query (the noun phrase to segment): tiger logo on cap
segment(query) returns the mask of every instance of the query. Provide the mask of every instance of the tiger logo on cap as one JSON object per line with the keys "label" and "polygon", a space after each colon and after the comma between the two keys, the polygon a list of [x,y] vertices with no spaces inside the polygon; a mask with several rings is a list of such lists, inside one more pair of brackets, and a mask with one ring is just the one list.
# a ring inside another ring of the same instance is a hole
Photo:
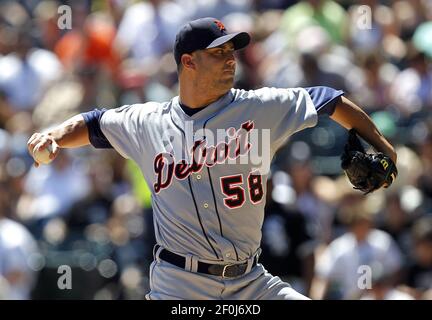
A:
{"label": "tiger logo on cap", "polygon": [[223,23],[222,22],[218,20],[214,20],[215,24],[216,24],[220,31],[226,31],[226,29]]}

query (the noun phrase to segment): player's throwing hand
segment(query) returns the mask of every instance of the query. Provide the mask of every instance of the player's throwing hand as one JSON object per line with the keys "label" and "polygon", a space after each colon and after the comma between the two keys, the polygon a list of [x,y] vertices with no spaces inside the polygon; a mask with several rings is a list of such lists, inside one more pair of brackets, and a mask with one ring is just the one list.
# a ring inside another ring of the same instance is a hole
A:
{"label": "player's throwing hand", "polygon": [[[30,154],[33,158],[35,167],[38,167],[41,163],[41,158],[37,155],[40,155],[47,151],[44,150],[49,150],[49,160],[51,161],[55,159],[59,153],[60,149],[54,138],[47,134],[43,133],[34,133],[30,138],[27,143],[27,147]],[[48,164],[48,161],[44,162]]]}

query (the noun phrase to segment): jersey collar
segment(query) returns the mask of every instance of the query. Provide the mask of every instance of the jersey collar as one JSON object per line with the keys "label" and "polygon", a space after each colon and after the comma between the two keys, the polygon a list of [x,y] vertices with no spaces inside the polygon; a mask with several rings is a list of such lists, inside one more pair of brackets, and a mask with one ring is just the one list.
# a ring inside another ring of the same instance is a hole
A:
{"label": "jersey collar", "polygon": [[233,101],[234,97],[234,89],[230,89],[227,93],[214,102],[210,104],[202,110],[196,113],[191,116],[189,116],[184,112],[179,103],[179,96],[174,97],[172,101],[172,109],[173,117],[181,121],[190,120],[206,120],[217,112],[221,109],[228,105]]}

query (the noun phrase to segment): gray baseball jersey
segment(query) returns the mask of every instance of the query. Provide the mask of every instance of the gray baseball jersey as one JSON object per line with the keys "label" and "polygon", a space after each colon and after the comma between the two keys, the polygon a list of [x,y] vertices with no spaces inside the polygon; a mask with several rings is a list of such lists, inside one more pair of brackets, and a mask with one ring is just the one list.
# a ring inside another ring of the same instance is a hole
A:
{"label": "gray baseball jersey", "polygon": [[308,88],[264,88],[249,91],[232,89],[218,100],[189,116],[176,97],[165,103],[150,102],[83,114],[89,129],[91,143],[97,147],[113,147],[123,156],[134,160],[139,166],[152,192],[155,232],[157,243],[168,250],[184,256],[193,255],[204,261],[235,263],[249,259],[259,250],[261,239],[261,229],[264,217],[266,185],[271,160],[276,152],[292,134],[302,129],[316,125],[318,118],[317,112],[344,93],[325,87]]}

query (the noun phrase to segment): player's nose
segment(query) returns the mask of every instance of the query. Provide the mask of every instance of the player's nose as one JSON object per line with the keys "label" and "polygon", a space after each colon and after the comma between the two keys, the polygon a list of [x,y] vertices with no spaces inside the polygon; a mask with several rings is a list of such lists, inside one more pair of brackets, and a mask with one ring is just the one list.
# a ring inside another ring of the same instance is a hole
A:
{"label": "player's nose", "polygon": [[227,65],[233,68],[234,66],[235,68],[236,60],[234,54],[235,53],[229,53],[226,62]]}

